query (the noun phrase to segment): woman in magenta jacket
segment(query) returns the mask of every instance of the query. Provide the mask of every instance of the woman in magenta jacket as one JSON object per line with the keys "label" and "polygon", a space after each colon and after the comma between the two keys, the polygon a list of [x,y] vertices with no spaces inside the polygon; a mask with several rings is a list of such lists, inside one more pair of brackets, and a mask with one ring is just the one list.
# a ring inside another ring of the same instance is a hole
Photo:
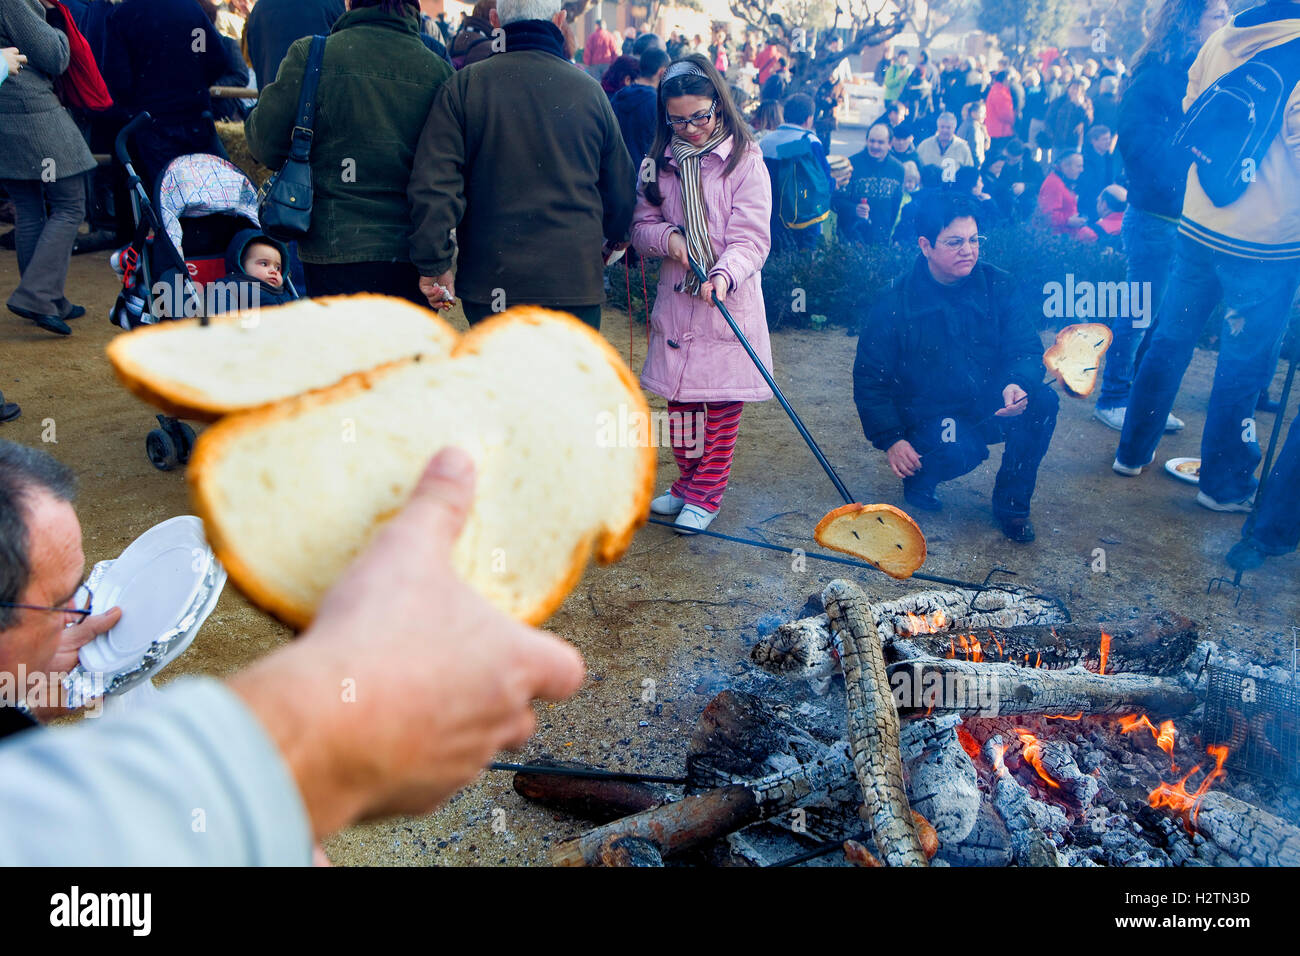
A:
{"label": "woman in magenta jacket", "polygon": [[[673,449],[680,474],[669,490],[651,503],[654,514],[677,515],[675,525],[684,533],[705,529],[716,515],[728,480],[743,403],[771,398],[771,392],[711,299],[713,292],[722,300],[765,365],[771,369],[771,353],[759,272],[770,250],[771,185],[761,152],[730,97],[726,83],[705,56],[694,54],[671,64],[660,85],[656,137],[649,155],[658,157],[654,175],[641,188],[631,230],[631,241],[642,255],[663,259],[652,318],[649,349],[642,375],[642,386],[668,399]],[[701,284],[687,265],[688,251],[708,275]]]}

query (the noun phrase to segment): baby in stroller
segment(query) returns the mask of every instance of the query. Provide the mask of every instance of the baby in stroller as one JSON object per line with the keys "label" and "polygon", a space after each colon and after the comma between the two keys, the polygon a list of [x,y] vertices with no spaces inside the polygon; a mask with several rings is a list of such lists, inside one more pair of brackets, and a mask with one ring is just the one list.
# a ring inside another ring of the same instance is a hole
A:
{"label": "baby in stroller", "polygon": [[227,248],[225,258],[227,273],[222,279],[214,280],[205,294],[210,315],[237,309],[244,310],[284,304],[300,298],[292,284],[285,281],[285,269],[290,253],[285,245],[256,229],[244,229],[236,234]]}

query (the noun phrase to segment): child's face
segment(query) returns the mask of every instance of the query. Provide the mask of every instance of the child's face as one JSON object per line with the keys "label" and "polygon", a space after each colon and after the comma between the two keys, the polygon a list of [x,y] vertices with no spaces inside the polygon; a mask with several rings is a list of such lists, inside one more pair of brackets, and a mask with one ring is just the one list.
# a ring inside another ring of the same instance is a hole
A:
{"label": "child's face", "polygon": [[715,131],[719,122],[718,105],[715,99],[707,96],[682,95],[669,98],[665,101],[665,111],[670,125],[678,137],[693,145],[698,145],[706,141]]}
{"label": "child's face", "polygon": [[277,289],[282,285],[282,267],[281,256],[278,250],[269,245],[261,243],[252,243],[246,251],[242,265],[246,274]]}

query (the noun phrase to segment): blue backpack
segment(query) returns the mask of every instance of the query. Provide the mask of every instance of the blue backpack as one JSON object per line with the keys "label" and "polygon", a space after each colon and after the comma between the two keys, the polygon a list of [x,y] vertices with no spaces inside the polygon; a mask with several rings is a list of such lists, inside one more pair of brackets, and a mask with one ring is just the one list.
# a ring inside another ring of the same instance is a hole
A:
{"label": "blue backpack", "polygon": [[782,225],[791,230],[802,230],[822,223],[829,217],[831,206],[831,187],[824,170],[813,150],[810,132],[799,138],[775,147],[775,159],[767,159],[773,185],[773,211]]}
{"label": "blue backpack", "polygon": [[[1262,51],[1215,81],[1189,106],[1182,124],[1175,134],[1171,146],[1189,151],[1189,161],[1196,162],[1198,182],[1208,198],[1218,208],[1234,203],[1254,180],[1257,167],[1278,134],[1291,93],[1300,80],[1300,37]],[[1300,16],[1300,4],[1278,5],[1295,7]]]}

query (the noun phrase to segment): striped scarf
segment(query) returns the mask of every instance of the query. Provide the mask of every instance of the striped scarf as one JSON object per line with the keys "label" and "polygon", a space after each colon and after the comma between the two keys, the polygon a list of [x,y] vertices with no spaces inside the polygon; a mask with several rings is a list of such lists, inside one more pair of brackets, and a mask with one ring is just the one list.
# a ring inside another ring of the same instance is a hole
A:
{"label": "striped scarf", "polygon": [[[707,211],[702,191],[700,171],[701,157],[715,149],[729,134],[725,126],[720,122],[712,136],[697,148],[680,138],[674,137],[671,147],[679,168],[682,190],[687,248],[691,256],[702,268],[707,276],[716,261],[707,226]],[[688,273],[681,285],[680,291],[693,295],[699,292],[700,282],[694,271],[688,269]]]}

